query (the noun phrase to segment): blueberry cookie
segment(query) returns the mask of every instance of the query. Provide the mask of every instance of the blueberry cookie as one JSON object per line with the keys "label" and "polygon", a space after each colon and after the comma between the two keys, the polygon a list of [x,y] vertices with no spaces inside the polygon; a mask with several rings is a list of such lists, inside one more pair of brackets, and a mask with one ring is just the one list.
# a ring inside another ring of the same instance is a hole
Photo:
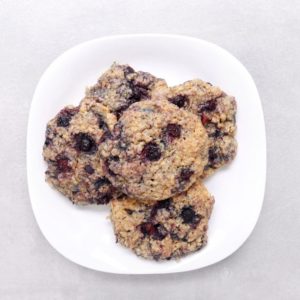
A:
{"label": "blueberry cookie", "polygon": [[123,111],[127,109],[131,104],[142,100],[146,100],[156,95],[159,96],[160,93],[163,93],[167,86],[166,82],[162,79],[157,78],[149,73],[140,71],[136,71],[128,65],[122,65],[114,63],[109,70],[108,70],[101,76],[96,84],[88,89],[87,88],[86,94],[88,97],[92,97],[97,101],[108,107],[110,111],[116,114],[117,118],[119,118]]}
{"label": "blueberry cookie", "polygon": [[207,237],[208,221],[210,217],[214,203],[214,199],[200,181],[197,181],[189,190],[172,198],[156,202],[142,201],[126,198],[111,201],[111,219],[113,224],[117,242],[128,248],[133,250],[137,255],[149,259],[161,260],[175,258],[179,258],[189,253],[194,252],[202,248],[207,243]]}
{"label": "blueberry cookie", "polygon": [[168,94],[169,101],[174,104],[199,116],[208,134],[209,140],[209,148],[208,163],[205,167],[203,177],[209,176],[221,167],[232,161],[236,155],[237,143],[235,139],[236,125],[235,121],[236,111],[236,102],[234,97],[226,95],[222,90],[217,87],[213,86],[209,83],[204,82],[200,80],[191,80],[177,86],[170,88]]}
{"label": "blueberry cookie", "polygon": [[105,163],[106,172],[113,185],[129,196],[141,200],[158,200],[165,199],[186,190],[200,177],[207,162],[208,148],[208,138],[204,128],[197,116],[187,111],[180,109],[166,100],[159,101],[142,101],[131,105],[122,115],[115,127],[112,137],[106,139],[101,149],[100,153]]}
{"label": "blueberry cookie", "polygon": [[112,130],[116,120],[115,116],[109,113],[107,108],[98,103],[94,103],[93,99],[86,98],[86,102],[79,107],[68,106],[63,109],[47,124],[46,137],[43,149],[43,156],[48,166],[46,173],[46,181],[76,204],[107,204],[116,194],[116,193],[109,180],[105,175],[103,171],[103,162],[99,158],[99,148],[105,136],[109,135]]}

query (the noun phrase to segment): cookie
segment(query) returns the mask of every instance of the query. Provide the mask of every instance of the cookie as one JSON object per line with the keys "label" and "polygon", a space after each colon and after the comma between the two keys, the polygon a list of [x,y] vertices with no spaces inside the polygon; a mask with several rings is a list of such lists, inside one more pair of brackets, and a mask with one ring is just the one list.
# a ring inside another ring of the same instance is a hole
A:
{"label": "cookie", "polygon": [[189,190],[172,198],[156,202],[140,201],[129,198],[124,198],[111,201],[111,220],[113,224],[117,242],[132,250],[139,256],[149,259],[161,260],[175,258],[179,258],[189,253],[194,252],[202,248],[207,242],[207,235],[208,223],[214,203],[214,199],[200,181],[197,181]]}
{"label": "cookie", "polygon": [[98,102],[109,108],[112,113],[116,114],[117,118],[121,117],[122,112],[126,110],[131,104],[142,100],[146,100],[164,91],[167,87],[166,82],[162,79],[157,78],[149,73],[140,71],[136,71],[128,65],[122,65],[114,63],[99,79],[95,85],[86,90],[86,94],[88,97],[92,97]]}
{"label": "cookie", "polygon": [[207,163],[208,147],[208,140],[206,132],[199,119],[193,114],[179,108],[165,100],[159,101],[142,101],[131,105],[122,115],[115,127],[112,137],[106,139],[100,152],[105,163],[107,175],[113,185],[129,196],[141,200],[158,200],[165,199],[188,189],[202,173],[204,167]]}
{"label": "cookie", "polygon": [[176,105],[180,108],[187,110],[199,116],[209,136],[209,158],[202,177],[206,177],[212,174],[218,169],[232,161],[236,155],[237,143],[235,138],[236,126],[235,118],[236,114],[236,102],[233,96],[229,96],[220,89],[210,84],[200,80],[191,80],[177,86],[170,88],[167,96],[170,102]]}
{"label": "cookie", "polygon": [[109,113],[107,108],[100,104],[93,101],[93,99],[86,98],[86,101],[80,107],[68,106],[63,109],[47,124],[46,137],[43,149],[43,155],[48,167],[46,173],[46,181],[56,189],[66,196],[75,204],[107,204],[117,193],[106,176],[103,171],[103,162],[98,155],[101,144],[105,136],[110,134],[116,121],[115,116]]}

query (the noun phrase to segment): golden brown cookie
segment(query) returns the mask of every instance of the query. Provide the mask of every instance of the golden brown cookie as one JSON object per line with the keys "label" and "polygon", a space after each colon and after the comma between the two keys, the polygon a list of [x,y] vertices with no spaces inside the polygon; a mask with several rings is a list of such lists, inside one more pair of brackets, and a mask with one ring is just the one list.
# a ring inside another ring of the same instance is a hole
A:
{"label": "golden brown cookie", "polygon": [[135,252],[139,256],[149,259],[162,260],[166,259],[177,258],[200,249],[206,244],[207,240],[208,221],[211,215],[214,199],[200,181],[197,181],[189,190],[172,198],[156,202],[144,201],[139,201],[125,197],[121,199],[111,201],[111,219],[113,224],[116,237],[119,243]]}
{"label": "golden brown cookie", "polygon": [[208,163],[205,167],[203,177],[213,174],[216,170],[232,161],[236,155],[237,143],[235,138],[236,126],[235,118],[236,114],[236,102],[234,97],[227,95],[219,88],[201,80],[196,79],[189,81],[177,86],[171,87],[168,92],[168,98],[170,102],[181,108],[196,114],[201,120],[209,136],[209,148]]}
{"label": "golden brown cookie", "polygon": [[167,101],[149,101],[145,100],[131,105],[123,114],[116,125],[111,138],[107,138],[102,147],[100,153],[105,162],[107,175],[112,184],[126,194],[136,199],[154,201],[167,198],[186,190],[200,177],[207,162],[208,151],[207,147],[208,141],[206,133],[198,117],[187,111],[180,109]]}
{"label": "golden brown cookie", "polygon": [[47,125],[46,138],[43,150],[43,156],[48,166],[46,173],[46,179],[52,186],[70,199],[73,203],[80,204],[105,204],[116,195],[116,193],[109,180],[105,175],[103,171],[103,162],[99,157],[99,150],[104,136],[109,135],[116,121],[115,115],[109,113],[107,108],[91,99],[86,98],[86,102],[79,107],[68,106],[61,110]]}

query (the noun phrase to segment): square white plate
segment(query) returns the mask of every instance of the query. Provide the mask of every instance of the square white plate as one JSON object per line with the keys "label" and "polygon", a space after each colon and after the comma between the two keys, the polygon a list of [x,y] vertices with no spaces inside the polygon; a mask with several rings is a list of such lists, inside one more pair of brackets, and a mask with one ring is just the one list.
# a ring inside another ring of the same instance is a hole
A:
{"label": "square white plate", "polygon": [[[183,36],[146,34],[107,37],[86,42],[67,51],[57,58],[47,69],[40,80],[34,94],[29,117],[27,141],[27,171],[29,191],[34,214],[42,232],[51,245],[61,254],[75,263],[96,270],[114,273],[135,274],[171,273],[197,269],[217,262],[227,257],[239,248],[249,236],[257,221],[262,205],[264,194],[266,167],[266,146],[263,113],[258,93],[253,80],[248,72],[240,62],[225,50],[215,45],[202,40]],[[76,207],[48,185],[44,179],[45,164],[42,158],[42,150],[46,124],[65,104],[78,104],[84,95],[85,87],[95,83],[100,74],[115,61],[130,64],[136,69],[150,72],[159,77],[165,78],[170,86],[195,78],[200,78],[219,86],[228,93],[235,96],[238,104],[237,125],[238,155],[232,164],[220,171],[205,182],[208,188],[217,201],[210,221],[207,246],[198,252],[176,261],[159,262],[149,261],[135,256],[132,252],[116,243],[111,224],[107,217],[109,213],[109,207]]]}

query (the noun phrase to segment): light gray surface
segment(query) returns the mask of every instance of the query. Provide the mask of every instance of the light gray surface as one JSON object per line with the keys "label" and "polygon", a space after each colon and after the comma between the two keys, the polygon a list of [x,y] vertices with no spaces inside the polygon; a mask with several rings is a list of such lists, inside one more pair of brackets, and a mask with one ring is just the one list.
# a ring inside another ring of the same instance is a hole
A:
{"label": "light gray surface", "polygon": [[[0,1],[0,93],[1,97],[0,132],[1,193],[0,228],[0,299],[205,299],[300,299],[300,217],[299,151],[300,83],[300,5],[298,0],[290,1],[223,1],[219,0],[167,1],[115,1],[38,1]],[[144,32],[184,34],[199,37],[218,44],[231,52],[242,61],[254,77],[262,99],[266,122],[268,149],[268,171],[265,200],[260,218],[252,235],[236,253],[224,261],[201,270],[186,273],[160,276],[121,276],[106,274],[85,269],[70,262],[58,254],[46,241],[39,230],[32,214],[26,183],[25,146],[28,113],[33,92],[42,73],[53,59],[68,48],[86,40],[112,34]]]}

